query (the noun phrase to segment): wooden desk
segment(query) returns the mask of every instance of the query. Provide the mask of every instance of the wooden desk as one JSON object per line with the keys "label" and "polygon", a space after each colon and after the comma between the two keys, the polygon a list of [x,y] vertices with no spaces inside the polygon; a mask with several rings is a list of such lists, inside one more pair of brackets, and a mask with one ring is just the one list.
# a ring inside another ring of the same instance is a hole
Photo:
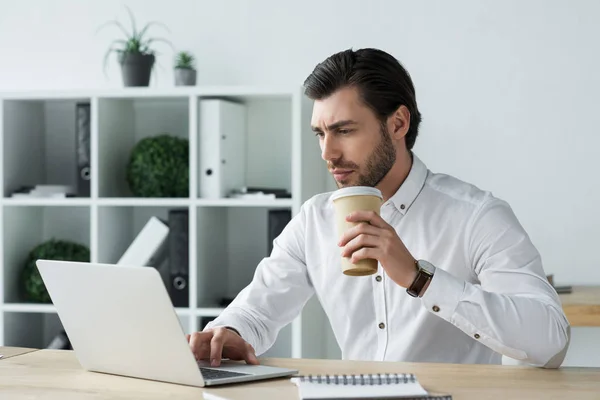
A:
{"label": "wooden desk", "polygon": [[560,295],[564,311],[571,325],[574,326],[600,327],[600,286],[574,286],[572,293]]}
{"label": "wooden desk", "polygon": [[0,361],[6,359],[31,352],[37,351],[38,349],[29,348],[11,347],[6,347],[0,346],[0,355],[4,356],[0,359]]}
{"label": "wooden desk", "polygon": [[[290,359],[261,359],[262,364],[274,365],[298,369],[302,374],[346,373],[410,372],[415,374],[427,391],[452,394],[454,400],[484,399],[598,399],[600,394],[600,368],[563,368],[556,370],[549,370],[520,366],[396,363]],[[0,397],[14,399],[37,398],[52,399],[161,399],[169,397],[180,399],[202,399],[203,389],[172,384],[88,372],[81,369],[72,351],[41,350],[10,358],[0,363]],[[228,399],[298,399],[297,389],[288,378],[251,383],[231,385],[203,390]]]}

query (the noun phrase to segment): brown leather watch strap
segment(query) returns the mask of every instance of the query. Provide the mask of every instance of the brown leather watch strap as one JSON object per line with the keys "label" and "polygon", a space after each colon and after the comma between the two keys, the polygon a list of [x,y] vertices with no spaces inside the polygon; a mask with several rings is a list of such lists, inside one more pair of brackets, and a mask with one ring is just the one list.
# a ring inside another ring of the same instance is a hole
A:
{"label": "brown leather watch strap", "polygon": [[407,289],[408,294],[414,297],[418,297],[427,283],[431,278],[429,274],[421,270],[419,270],[416,277],[411,285]]}

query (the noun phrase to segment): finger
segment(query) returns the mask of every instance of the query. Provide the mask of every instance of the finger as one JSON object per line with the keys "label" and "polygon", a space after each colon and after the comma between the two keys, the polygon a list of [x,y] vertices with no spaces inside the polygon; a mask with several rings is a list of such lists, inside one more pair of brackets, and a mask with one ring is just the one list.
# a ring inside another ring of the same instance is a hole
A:
{"label": "finger", "polygon": [[367,222],[372,225],[381,228],[385,228],[389,226],[381,217],[380,215],[373,211],[356,211],[349,214],[345,219],[349,222]]}
{"label": "finger", "polygon": [[376,248],[368,247],[363,247],[353,253],[350,259],[351,263],[355,263],[363,259],[378,259],[378,254],[379,254]]}
{"label": "finger", "polygon": [[199,348],[196,351],[198,360],[203,360],[205,361],[210,360],[211,345],[210,341],[202,341]]}
{"label": "finger", "polygon": [[207,331],[205,332],[195,332],[190,335],[190,339],[189,341],[190,347],[197,360],[201,359],[201,355],[200,352],[202,347],[202,343],[209,343],[213,335],[213,331]]}
{"label": "finger", "polygon": [[259,362],[255,354],[255,352],[253,348],[250,344],[246,343],[246,348],[247,348],[245,360],[248,364],[258,365],[260,363]]}
{"label": "finger", "polygon": [[366,234],[376,236],[380,235],[380,228],[373,226],[368,223],[359,223],[342,234],[340,241],[338,242],[338,246],[345,246],[348,242],[352,240],[356,237],[361,234]]}
{"label": "finger", "polygon": [[210,342],[210,358],[211,366],[216,367],[220,366],[222,355],[223,347],[226,335],[226,331],[225,328],[218,328],[214,330],[214,334]]}
{"label": "finger", "polygon": [[189,344],[191,336],[190,334],[186,334],[186,339]]}
{"label": "finger", "polygon": [[349,257],[355,252],[364,247],[376,247],[380,241],[380,237],[376,236],[364,234],[360,234],[360,235],[356,237],[346,244],[343,248],[341,253],[342,257]]}

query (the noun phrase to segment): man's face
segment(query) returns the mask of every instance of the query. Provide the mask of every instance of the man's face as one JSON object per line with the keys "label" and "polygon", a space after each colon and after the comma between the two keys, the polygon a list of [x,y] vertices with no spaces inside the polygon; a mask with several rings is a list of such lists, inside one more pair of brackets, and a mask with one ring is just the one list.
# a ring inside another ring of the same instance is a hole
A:
{"label": "man's face", "polygon": [[314,103],[311,125],[319,139],[322,155],[339,188],[351,186],[366,186],[375,187],[389,171],[396,161],[396,150],[385,125],[376,117],[375,113],[360,101],[358,91],[353,88],[345,88],[335,92],[330,96]]}

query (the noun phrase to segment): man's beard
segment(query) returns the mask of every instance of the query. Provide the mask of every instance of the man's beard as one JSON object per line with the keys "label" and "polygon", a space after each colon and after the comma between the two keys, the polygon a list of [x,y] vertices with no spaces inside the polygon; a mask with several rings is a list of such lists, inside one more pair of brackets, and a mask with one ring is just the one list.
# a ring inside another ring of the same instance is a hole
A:
{"label": "man's beard", "polygon": [[[392,141],[388,134],[386,125],[382,123],[380,132],[381,134],[380,142],[367,159],[366,166],[366,174],[359,174],[356,184],[345,184],[336,181],[338,188],[349,186],[364,186],[375,187],[388,173],[396,161],[396,152]],[[347,163],[345,164],[334,164],[331,168],[344,168],[357,170],[358,166],[353,163]]]}

